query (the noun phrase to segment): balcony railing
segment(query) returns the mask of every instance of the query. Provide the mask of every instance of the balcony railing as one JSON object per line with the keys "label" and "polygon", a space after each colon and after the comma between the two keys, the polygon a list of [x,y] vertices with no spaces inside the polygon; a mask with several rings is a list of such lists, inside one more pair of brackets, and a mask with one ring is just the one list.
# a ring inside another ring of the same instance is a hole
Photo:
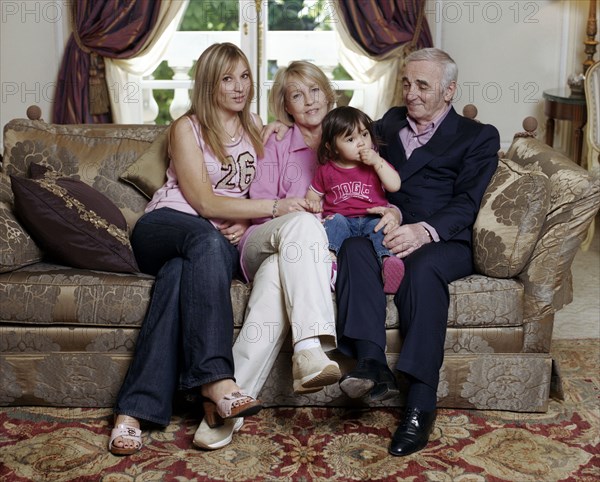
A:
{"label": "balcony railing", "polygon": [[[216,42],[230,42],[239,44],[240,34],[236,31],[227,31],[223,32],[177,32],[169,46],[164,59],[174,72],[173,80],[156,80],[149,76],[141,79],[140,83],[143,101],[137,115],[139,123],[155,124],[159,111],[159,107],[154,97],[153,90],[160,89],[174,91],[173,99],[168,109],[171,119],[176,119],[189,108],[189,94],[193,81],[188,74],[194,62],[207,47]],[[361,109],[366,104],[373,93],[368,91],[370,86],[353,80],[334,80],[332,74],[334,69],[338,64],[338,39],[335,31],[276,31],[268,33],[266,44],[266,56],[270,66],[278,67],[287,65],[291,60],[308,60],[320,67],[330,78],[335,90],[346,94],[351,91],[352,104]],[[255,110],[261,113],[264,122],[266,118],[268,92],[274,82],[265,80],[256,86],[258,106]],[[347,103],[349,99],[347,94],[340,99],[340,103]]]}

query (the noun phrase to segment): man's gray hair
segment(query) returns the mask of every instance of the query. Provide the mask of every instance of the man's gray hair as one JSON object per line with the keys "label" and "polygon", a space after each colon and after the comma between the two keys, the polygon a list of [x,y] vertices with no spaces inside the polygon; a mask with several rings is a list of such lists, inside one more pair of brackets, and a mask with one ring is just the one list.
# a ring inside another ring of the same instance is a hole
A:
{"label": "man's gray hair", "polygon": [[422,61],[430,61],[441,65],[443,70],[442,77],[442,86],[444,91],[453,81],[456,82],[458,77],[458,68],[454,60],[443,50],[435,48],[425,48],[413,52],[406,57],[405,62],[407,64],[411,62]]}

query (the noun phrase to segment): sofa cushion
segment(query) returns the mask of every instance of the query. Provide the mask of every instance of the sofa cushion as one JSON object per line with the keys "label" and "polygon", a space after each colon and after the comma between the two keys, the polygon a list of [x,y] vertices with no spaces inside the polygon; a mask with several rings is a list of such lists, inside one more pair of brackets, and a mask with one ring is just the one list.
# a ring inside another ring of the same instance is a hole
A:
{"label": "sofa cushion", "polygon": [[[154,276],[138,273],[122,273],[85,270],[42,262],[0,275],[0,325],[39,325],[47,327],[63,326],[125,328],[140,328],[145,315],[154,281]],[[250,286],[234,279],[230,290],[234,317],[234,325],[238,327],[242,325],[245,309],[250,292]],[[32,301],[23,303],[24,298]]]}
{"label": "sofa cushion", "polygon": [[53,171],[41,168],[36,164],[31,164],[33,179],[11,176],[12,187],[15,198],[15,211],[25,227],[42,248],[47,255],[61,262],[74,267],[121,272],[137,272],[138,268],[130,245],[125,218],[119,210],[106,196],[79,180],[71,177],[62,177]]}
{"label": "sofa cushion", "polygon": [[479,273],[498,278],[511,278],[520,273],[529,259],[534,249],[550,205],[550,181],[543,173],[530,171],[516,163],[507,159],[500,159],[497,169],[483,197],[479,213],[473,229],[474,253],[475,268]]}
{"label": "sofa cushion", "polygon": [[3,245],[0,253],[0,273],[10,271],[41,261],[43,257],[43,253],[20,223],[16,218],[13,211],[14,199],[10,185],[10,177],[3,173],[0,173],[0,243]]}
{"label": "sofa cushion", "polygon": [[[450,298],[448,316],[448,327],[457,328],[465,328],[480,327],[484,328],[513,327],[523,326],[523,318],[524,290],[522,282],[515,279],[499,279],[478,274],[474,274],[454,281],[449,284],[449,292]],[[394,302],[394,296],[387,295],[386,329],[396,329],[400,327],[398,313]]]}
{"label": "sofa cushion", "polygon": [[[0,305],[0,320],[12,320],[0,323],[53,326],[98,326],[117,327],[124,326],[139,327],[145,315],[154,278],[148,275],[85,270],[42,262],[0,275],[0,297],[3,301]],[[24,298],[31,299],[30,303],[23,303]]]}
{"label": "sofa cushion", "polygon": [[169,163],[167,149],[167,144],[168,140],[167,136],[168,130],[166,130],[158,136],[145,153],[136,160],[120,177],[120,179],[132,185],[149,199],[151,199],[155,192],[163,185],[166,180],[166,171]]}

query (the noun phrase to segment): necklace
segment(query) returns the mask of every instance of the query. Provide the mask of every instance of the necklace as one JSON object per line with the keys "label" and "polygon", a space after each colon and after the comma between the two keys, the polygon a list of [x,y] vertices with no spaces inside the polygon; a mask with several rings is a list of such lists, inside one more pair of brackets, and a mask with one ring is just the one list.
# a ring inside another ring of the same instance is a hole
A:
{"label": "necklace", "polygon": [[236,135],[238,132],[240,126],[239,121],[239,119],[236,123],[236,126],[234,130],[233,134],[231,134],[226,130],[224,125],[223,124],[223,129],[232,142],[235,142],[236,140]]}

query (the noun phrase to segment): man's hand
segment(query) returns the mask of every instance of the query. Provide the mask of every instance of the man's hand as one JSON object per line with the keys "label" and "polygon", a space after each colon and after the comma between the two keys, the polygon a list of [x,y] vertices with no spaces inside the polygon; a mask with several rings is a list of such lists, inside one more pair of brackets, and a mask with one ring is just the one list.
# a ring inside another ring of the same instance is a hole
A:
{"label": "man's hand", "polygon": [[383,244],[393,253],[399,257],[403,258],[411,254],[425,244],[432,242],[426,232],[425,228],[419,224],[407,224],[405,225],[397,226],[388,232],[384,238]]}
{"label": "man's hand", "polygon": [[381,207],[368,208],[367,213],[381,216],[381,219],[375,227],[373,232],[379,232],[382,228],[385,235],[401,223],[401,215],[399,209],[389,207],[379,206]]}

